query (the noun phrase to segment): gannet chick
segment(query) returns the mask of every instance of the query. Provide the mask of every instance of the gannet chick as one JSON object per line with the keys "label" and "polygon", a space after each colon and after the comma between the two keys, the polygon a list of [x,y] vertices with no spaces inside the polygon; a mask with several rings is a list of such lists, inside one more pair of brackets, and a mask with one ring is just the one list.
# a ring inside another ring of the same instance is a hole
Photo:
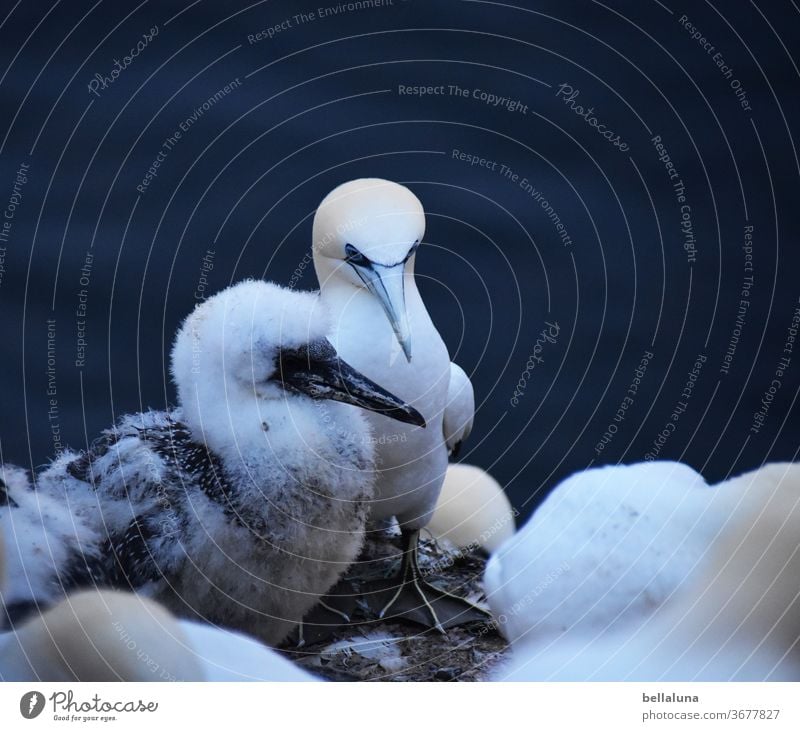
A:
{"label": "gannet chick", "polygon": [[512,664],[497,674],[497,680],[696,681],[800,681],[800,464],[772,464],[720,484],[713,491],[713,503],[710,509],[719,534],[708,547],[708,562],[645,624],[603,634],[590,642],[559,641],[535,656],[515,650]]}
{"label": "gannet chick", "polygon": [[575,474],[556,486],[528,522],[491,557],[483,577],[487,598],[501,632],[511,641],[515,655],[523,646],[529,655],[563,636],[591,638],[616,626],[630,626],[647,618],[681,586],[699,565],[718,527],[718,518],[703,511],[715,493],[693,469],[675,462],[647,462],[628,466],[599,467]]}
{"label": "gannet chick", "polygon": [[[373,441],[362,413],[345,404],[379,410],[395,419],[422,425],[421,415],[340,360],[325,336],[330,326],[316,306],[316,295],[293,292],[259,281],[246,281],[225,290],[199,305],[179,329],[172,352],[172,370],[181,407],[171,412],[148,412],[124,417],[85,454],[64,453],[36,477],[37,490],[26,496],[21,485],[9,493],[19,506],[3,508],[11,524],[56,522],[43,544],[17,555],[5,604],[30,599],[47,604],[60,591],[93,584],[134,589],[161,602],[178,614],[248,631],[271,645],[282,640],[355,559],[362,543],[369,498],[373,495]],[[54,502],[55,519],[37,509],[45,499]],[[31,593],[28,575],[37,579]]]}
{"label": "gannet chick", "polygon": [[460,549],[474,550],[482,549],[488,553],[496,551],[502,543],[513,535],[515,530],[514,511],[502,487],[489,473],[476,466],[461,463],[449,465],[435,511],[425,530],[438,540],[445,539]]}
{"label": "gannet chick", "polygon": [[[29,614],[63,599],[66,587],[85,583],[85,571],[80,568],[86,561],[94,563],[101,562],[101,533],[82,515],[73,514],[61,493],[46,489],[51,482],[44,480],[45,489],[35,490],[28,473],[19,467],[3,463],[0,467],[0,528],[0,544],[4,545],[5,563],[5,583],[0,586],[0,627],[9,626]],[[86,487],[83,502],[92,495]],[[52,472],[54,477],[62,473],[61,469]]]}
{"label": "gannet chick", "polygon": [[71,595],[54,607],[10,632],[0,635],[0,679],[4,681],[26,682],[199,681],[311,681],[315,678],[276,652],[242,634],[191,621],[178,620],[162,606],[141,596],[129,592],[84,590]]}
{"label": "gannet chick", "polygon": [[396,516],[402,531],[404,552],[399,587],[380,611],[380,615],[409,603],[414,607],[422,605],[432,625],[442,632],[446,626],[487,617],[471,604],[437,589],[421,578],[417,563],[418,532],[429,522],[445,477],[449,450],[455,450],[471,428],[474,410],[472,387],[466,375],[454,364],[422,301],[414,277],[415,257],[425,231],[425,215],[419,199],[406,187],[381,179],[358,179],[338,186],[320,204],[313,223],[313,261],[320,285],[320,304],[331,313],[331,340],[339,353],[359,370],[390,389],[424,416],[428,428],[396,424],[380,414],[368,414],[376,439],[378,469],[375,498],[371,506],[371,521],[377,526]]}
{"label": "gannet chick", "polygon": [[186,636],[178,623],[167,610],[152,601],[127,593],[112,591],[99,592],[91,590],[76,593],[40,615],[23,623],[13,631],[0,635],[0,678],[4,681],[72,682],[77,681],[111,682],[116,681],[194,681],[206,679],[201,664],[189,646]]}

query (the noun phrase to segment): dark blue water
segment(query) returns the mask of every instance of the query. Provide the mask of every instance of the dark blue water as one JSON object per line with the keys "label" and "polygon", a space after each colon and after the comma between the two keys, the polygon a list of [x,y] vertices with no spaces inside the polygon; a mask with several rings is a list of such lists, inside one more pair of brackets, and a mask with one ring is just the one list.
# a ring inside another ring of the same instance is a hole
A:
{"label": "dark blue water", "polygon": [[[798,152],[800,15],[793,3],[589,2],[386,2],[373,7],[298,2],[201,3],[2,3],[0,35],[0,217],[2,276],[0,287],[4,356],[0,362],[2,458],[29,466],[43,464],[61,445],[82,448],[121,413],[173,402],[165,358],[176,326],[199,298],[249,275],[287,283],[309,248],[313,210],[324,195],[343,180],[364,176],[386,177],[409,185],[426,205],[429,227],[418,260],[419,286],[454,358],[471,373],[480,407],[462,459],[490,469],[525,513],[562,477],[590,465],[655,457],[685,460],[711,480],[797,454],[800,345],[793,349],[792,326],[799,295]],[[310,267],[293,281],[301,289],[317,286]]]}

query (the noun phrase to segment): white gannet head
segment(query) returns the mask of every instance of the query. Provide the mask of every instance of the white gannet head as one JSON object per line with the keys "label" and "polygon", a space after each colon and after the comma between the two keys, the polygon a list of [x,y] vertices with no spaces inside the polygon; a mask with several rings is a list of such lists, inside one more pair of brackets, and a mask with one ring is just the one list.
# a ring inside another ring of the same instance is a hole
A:
{"label": "white gannet head", "polygon": [[424,210],[418,198],[406,187],[386,180],[367,178],[344,183],[327,195],[316,212],[313,227],[313,253],[316,272],[323,290],[331,277],[342,278],[354,286],[365,288],[376,297],[389,320],[407,360],[411,361],[411,339],[405,301],[405,274],[413,275],[414,257],[425,231]]}
{"label": "white gannet head", "polygon": [[339,401],[382,413],[397,420],[423,426],[425,421],[419,413],[342,361],[326,338],[328,323],[315,294],[296,292],[262,281],[248,280],[230,287],[197,306],[178,330],[172,352],[172,371],[185,421],[197,435],[213,432],[213,419],[225,420],[225,412],[237,420],[270,402],[298,397]]}

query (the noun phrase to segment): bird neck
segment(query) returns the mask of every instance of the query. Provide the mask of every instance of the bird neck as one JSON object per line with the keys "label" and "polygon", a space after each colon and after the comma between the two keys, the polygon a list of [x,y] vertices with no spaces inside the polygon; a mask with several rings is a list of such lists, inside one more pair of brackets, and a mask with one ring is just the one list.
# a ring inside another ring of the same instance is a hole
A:
{"label": "bird neck", "polygon": [[239,454],[251,453],[265,448],[263,422],[268,422],[271,400],[259,399],[254,392],[245,393],[239,384],[228,382],[224,388],[219,388],[217,381],[196,383],[195,388],[179,394],[181,402],[181,418],[189,428],[195,441],[206,445],[217,456],[225,461]]}

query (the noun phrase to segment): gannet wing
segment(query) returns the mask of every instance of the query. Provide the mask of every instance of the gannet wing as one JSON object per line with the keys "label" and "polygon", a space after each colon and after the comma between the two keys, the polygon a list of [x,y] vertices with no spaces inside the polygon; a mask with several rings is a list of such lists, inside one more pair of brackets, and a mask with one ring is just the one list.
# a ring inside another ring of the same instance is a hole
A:
{"label": "gannet wing", "polygon": [[450,379],[448,388],[447,403],[444,413],[443,424],[444,439],[450,456],[454,458],[458,456],[461,444],[469,435],[473,426],[475,406],[473,388],[469,378],[462,368],[451,361],[450,368]]}

